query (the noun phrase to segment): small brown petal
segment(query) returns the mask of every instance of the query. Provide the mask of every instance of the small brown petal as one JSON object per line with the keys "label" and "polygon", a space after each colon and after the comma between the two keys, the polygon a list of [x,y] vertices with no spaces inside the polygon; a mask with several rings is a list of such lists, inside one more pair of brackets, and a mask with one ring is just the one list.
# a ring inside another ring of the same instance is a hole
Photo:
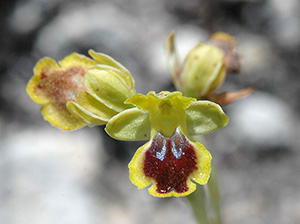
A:
{"label": "small brown petal", "polygon": [[214,93],[211,94],[206,97],[206,99],[210,100],[219,104],[223,106],[233,102],[237,100],[247,96],[251,94],[251,92],[253,92],[255,88],[254,87],[250,87],[239,91],[233,92]]}
{"label": "small brown petal", "polygon": [[235,74],[239,73],[241,68],[240,61],[240,55],[236,52],[237,44],[236,38],[229,35],[225,33],[220,32],[213,34],[209,41],[211,42],[210,43],[220,48],[225,52],[225,56],[224,61],[227,73],[235,73]]}

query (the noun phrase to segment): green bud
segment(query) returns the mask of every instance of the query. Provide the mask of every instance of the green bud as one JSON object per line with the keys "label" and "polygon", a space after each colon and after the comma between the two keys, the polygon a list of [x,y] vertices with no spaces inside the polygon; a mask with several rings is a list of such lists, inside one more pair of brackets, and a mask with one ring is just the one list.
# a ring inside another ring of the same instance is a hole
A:
{"label": "green bud", "polygon": [[220,87],[223,83],[226,76],[226,70],[224,62],[224,53],[222,50],[215,46],[203,43],[199,43],[191,50],[185,59],[179,79],[180,85],[182,87],[181,91],[187,96],[199,98],[202,98],[210,94]]}

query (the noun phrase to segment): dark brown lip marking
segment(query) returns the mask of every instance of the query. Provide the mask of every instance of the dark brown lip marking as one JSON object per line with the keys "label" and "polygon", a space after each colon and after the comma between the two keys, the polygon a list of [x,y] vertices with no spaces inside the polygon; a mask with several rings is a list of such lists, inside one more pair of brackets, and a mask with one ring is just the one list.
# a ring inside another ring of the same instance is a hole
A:
{"label": "dark brown lip marking", "polygon": [[186,136],[179,132],[177,129],[172,137],[166,137],[160,133],[159,133],[154,137],[150,146],[147,150],[145,155],[144,164],[144,172],[146,176],[151,178],[155,180],[157,187],[157,193],[168,193],[172,191],[179,193],[183,193],[189,190],[186,182],[191,173],[195,170],[197,170],[197,159],[194,147],[189,141]]}

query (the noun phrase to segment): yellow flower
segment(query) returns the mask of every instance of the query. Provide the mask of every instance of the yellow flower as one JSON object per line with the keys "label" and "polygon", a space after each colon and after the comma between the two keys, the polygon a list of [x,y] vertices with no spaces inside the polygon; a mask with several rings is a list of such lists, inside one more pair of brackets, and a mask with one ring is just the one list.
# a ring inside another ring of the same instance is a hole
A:
{"label": "yellow flower", "polygon": [[88,125],[92,126],[106,124],[108,120],[119,112],[132,106],[125,105],[124,101],[135,93],[134,82],[133,78],[126,68],[109,56],[89,50],[89,53],[93,59],[77,53],[72,53],[57,64],[54,60],[48,57],[42,58],[36,65],[34,69],[34,75],[29,82],[26,90],[28,94],[35,103],[42,105],[41,110],[43,116],[45,120],[49,121],[52,125],[64,130],[73,130]]}
{"label": "yellow flower", "polygon": [[66,105],[67,101],[74,101],[77,99],[80,92],[85,90],[83,83],[83,77],[87,70],[96,64],[95,61],[77,53],[72,53],[57,64],[54,60],[48,57],[44,57],[38,61],[34,68],[34,75],[29,82],[26,89],[27,93],[35,103],[42,105],[41,112],[45,120],[49,121],[54,126],[67,130],[79,128],[85,125],[85,123],[79,119],[75,117],[67,110]]}
{"label": "yellow flower", "polygon": [[130,141],[135,140],[151,140],[139,148],[135,154],[129,165],[130,179],[138,188],[143,188],[153,183],[149,189],[149,193],[158,197],[185,196],[193,192],[196,187],[193,182],[201,184],[206,184],[209,178],[211,170],[211,156],[204,146],[192,139],[192,135],[206,134],[225,126],[228,122],[228,118],[224,113],[219,105],[209,101],[196,101],[196,99],[188,97],[183,97],[181,92],[172,92],[164,91],[156,94],[152,91],[145,95],[137,94],[126,100],[126,103],[132,104],[137,107],[128,109],[116,115],[107,123],[106,132],[112,137],[117,139]]}

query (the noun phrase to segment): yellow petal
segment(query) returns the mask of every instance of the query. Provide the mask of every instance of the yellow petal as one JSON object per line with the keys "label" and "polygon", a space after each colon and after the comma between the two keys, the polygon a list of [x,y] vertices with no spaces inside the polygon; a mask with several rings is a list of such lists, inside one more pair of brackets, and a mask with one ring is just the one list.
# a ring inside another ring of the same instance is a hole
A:
{"label": "yellow petal", "polygon": [[139,148],[136,152],[134,156],[128,166],[129,170],[129,177],[132,183],[137,186],[138,189],[141,189],[151,184],[152,182],[150,178],[145,176],[143,168],[144,166],[144,159],[145,153],[148,149],[151,144],[150,140],[149,142]]}
{"label": "yellow petal", "polygon": [[54,70],[59,69],[59,65],[56,62],[56,61],[48,57],[43,57],[45,58],[40,59],[37,63],[34,68],[34,76],[41,76],[42,72],[46,69],[47,71],[52,72]]}
{"label": "yellow petal", "polygon": [[59,61],[60,66],[63,68],[67,69],[75,67],[79,67],[84,70],[87,70],[93,66],[96,65],[96,62],[93,60],[83,55],[79,54],[75,52],[62,59],[64,60]]}
{"label": "yellow petal", "polygon": [[63,130],[72,130],[80,128],[84,126],[86,124],[74,116],[68,111],[66,107],[62,106],[60,106],[54,103],[50,103],[50,104],[43,105],[41,108],[41,112],[45,120],[49,122],[50,124]]}
{"label": "yellow petal", "polygon": [[195,141],[191,141],[190,144],[193,145],[195,150],[198,161],[197,163],[197,167],[198,169],[194,171],[190,177],[192,178],[190,179],[202,185],[207,183],[210,176],[211,170],[211,161],[212,157],[208,150],[206,150],[204,146],[201,144]]}
{"label": "yellow petal", "polygon": [[189,190],[183,193],[178,193],[174,191],[172,191],[168,193],[162,194],[157,192],[157,187],[156,183],[153,183],[153,184],[148,190],[149,193],[154,196],[157,197],[165,198],[166,197],[183,197],[188,195],[192,193],[196,190],[196,186],[191,180],[187,180],[187,182],[186,183],[189,189]]}
{"label": "yellow petal", "polygon": [[51,72],[59,68],[58,64],[52,59],[48,57],[44,57],[38,61],[34,68],[34,74],[33,76],[30,80],[27,85],[26,90],[27,93],[34,102],[38,104],[45,104],[50,102],[51,101],[51,97],[46,94],[44,90],[39,88],[39,84],[43,75],[44,71]]}

